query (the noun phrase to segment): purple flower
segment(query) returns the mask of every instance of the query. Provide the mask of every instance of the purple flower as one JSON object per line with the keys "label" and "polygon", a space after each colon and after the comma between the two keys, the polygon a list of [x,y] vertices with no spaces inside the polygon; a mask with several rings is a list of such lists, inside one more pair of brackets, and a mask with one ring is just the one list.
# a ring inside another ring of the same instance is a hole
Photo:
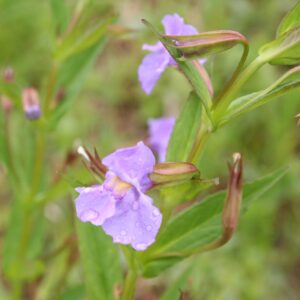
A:
{"label": "purple flower", "polygon": [[[139,80],[143,89],[146,94],[150,94],[154,87],[156,83],[162,74],[169,65],[176,65],[176,63],[165,48],[161,42],[156,43],[158,44],[153,45],[143,44],[143,50],[147,50],[151,52],[151,53],[145,56],[138,70],[138,74]],[[191,25],[185,24],[183,19],[177,14],[173,14],[171,15],[167,15],[163,18],[162,23],[164,27],[166,35],[194,35],[199,33],[196,28]],[[202,59],[199,63],[203,63],[206,61]]]}
{"label": "purple flower", "polygon": [[23,109],[26,116],[29,120],[35,120],[40,118],[41,114],[40,104],[39,97],[37,90],[33,88],[24,88],[22,92],[22,97]]}
{"label": "purple flower", "polygon": [[97,226],[101,226],[106,233],[112,236],[114,243],[129,244],[135,249],[139,251],[143,251],[154,242],[162,220],[162,215],[157,207],[155,207],[151,198],[145,194],[146,190],[151,186],[151,182],[148,176],[154,169],[155,159],[150,149],[140,141],[136,146],[117,150],[103,159],[103,163],[108,169],[104,183],[101,185],[97,185],[85,188],[77,188],[76,191],[80,194],[75,201],[75,205],[78,218],[83,222],[90,222]]}
{"label": "purple flower", "polygon": [[151,147],[158,155],[159,162],[164,162],[166,158],[166,154],[168,145],[173,129],[175,122],[175,118],[171,117],[162,117],[164,118],[151,119],[148,121],[149,133],[149,143]]}

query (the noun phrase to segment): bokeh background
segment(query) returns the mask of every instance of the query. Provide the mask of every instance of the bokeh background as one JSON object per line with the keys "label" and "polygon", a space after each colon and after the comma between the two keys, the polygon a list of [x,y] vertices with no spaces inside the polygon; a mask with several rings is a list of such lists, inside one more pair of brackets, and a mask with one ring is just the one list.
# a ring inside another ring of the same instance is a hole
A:
{"label": "bokeh background", "polygon": [[[222,187],[226,187],[227,163],[234,151],[242,152],[245,160],[245,178],[250,181],[284,166],[289,166],[289,174],[253,205],[242,218],[237,233],[231,242],[221,249],[186,260],[153,280],[140,280],[136,299],[157,299],[175,281],[182,280],[182,290],[189,293],[189,299],[204,300],[246,299],[283,300],[300,298],[300,199],[299,171],[300,129],[296,124],[295,116],[300,110],[300,91],[295,90],[238,119],[214,134],[205,151],[201,165],[201,173],[207,177],[220,177]],[[249,60],[257,55],[258,48],[275,36],[277,26],[284,15],[296,1],[268,0],[201,0],[172,1],[168,0],[129,1],[89,0],[86,6],[83,18],[86,23],[95,21],[107,14],[116,14],[118,26],[131,29],[122,34],[113,32],[78,94],[54,131],[49,131],[45,172],[55,175],[65,154],[81,144],[91,148],[95,146],[103,157],[117,148],[127,146],[147,137],[147,119],[161,116],[177,116],[190,90],[189,85],[180,73],[168,68],[150,96],[145,95],[140,87],[137,76],[137,69],[143,57],[142,44],[155,42],[155,38],[143,25],[139,19],[146,18],[158,27],[164,14],[177,12],[201,31],[228,29],[239,31],[249,39],[251,52]],[[0,68],[13,67],[19,86],[32,86],[42,89],[51,67],[51,58],[56,33],[53,29],[50,1],[23,0],[0,0]],[[75,244],[72,254],[63,252],[48,264],[43,277],[33,276],[32,284],[27,287],[27,299],[85,299],[81,268]],[[37,235],[43,236],[41,244],[58,245],[67,238],[74,239],[74,211],[69,180],[89,181],[87,172],[79,160],[64,171],[61,190],[52,196],[44,211]],[[220,89],[238,62],[240,52],[238,48],[209,59],[205,66],[212,79],[216,92]],[[0,265],[2,260],[4,236],[9,226],[9,217],[15,192],[9,185],[5,169],[0,167]],[[25,133],[27,126],[20,106],[12,111],[13,127],[11,139],[15,147],[16,160],[26,149],[27,137]],[[251,79],[245,91],[256,91],[266,86],[280,76],[286,68],[265,66]],[[0,299],[9,299],[10,286],[4,276],[0,274]],[[65,0],[66,10],[61,12],[68,19],[78,2]],[[19,160],[18,165],[21,169],[31,162]],[[35,248],[43,248],[38,243]]]}

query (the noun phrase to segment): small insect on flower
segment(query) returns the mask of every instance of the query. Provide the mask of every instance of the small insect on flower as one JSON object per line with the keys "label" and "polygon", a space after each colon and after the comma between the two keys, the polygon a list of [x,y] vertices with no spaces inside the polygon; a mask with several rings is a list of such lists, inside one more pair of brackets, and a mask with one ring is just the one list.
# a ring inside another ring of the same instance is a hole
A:
{"label": "small insect on flower", "polygon": [[75,205],[78,218],[83,222],[90,222],[97,226],[102,226],[104,232],[112,237],[115,243],[126,244],[130,244],[136,251],[143,251],[154,242],[162,220],[162,215],[158,208],[153,205],[153,200],[144,193],[153,185],[149,177],[154,168],[155,162],[155,158],[152,152],[143,142],[139,142],[136,146],[127,148],[120,149],[101,160],[108,170],[105,175],[105,182],[101,185],[96,185],[89,187],[80,187],[75,190],[80,194],[75,201]]}
{"label": "small insect on flower", "polygon": [[[147,94],[151,93],[155,85],[167,67],[172,65],[175,66],[177,65],[174,59],[170,55],[161,42],[159,42],[154,45],[144,44],[142,49],[150,51],[151,53],[145,56],[138,70],[138,74],[139,80],[143,90]],[[166,35],[194,35],[198,34],[197,29],[191,25],[185,24],[183,19],[177,14],[170,14],[172,15],[167,15],[163,18],[162,23],[164,27]],[[203,64],[207,60],[202,59],[198,61]]]}
{"label": "small insect on flower", "polygon": [[158,154],[158,158],[159,162],[165,162],[167,150],[170,138],[173,131],[173,129],[175,122],[175,118],[173,117],[163,117],[161,118],[151,119],[148,121],[149,133],[149,143],[152,149]]}

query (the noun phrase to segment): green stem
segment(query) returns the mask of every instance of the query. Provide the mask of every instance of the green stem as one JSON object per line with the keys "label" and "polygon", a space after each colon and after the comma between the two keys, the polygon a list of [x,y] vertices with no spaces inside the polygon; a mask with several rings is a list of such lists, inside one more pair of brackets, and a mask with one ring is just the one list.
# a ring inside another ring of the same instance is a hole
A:
{"label": "green stem", "polygon": [[18,266],[18,271],[19,275],[13,283],[13,300],[17,300],[22,299],[22,294],[24,282],[23,283],[24,267],[26,257],[27,249],[33,224],[33,212],[32,207],[36,193],[38,192],[40,182],[42,174],[45,146],[45,135],[43,131],[37,131],[37,144],[36,149],[35,162],[33,171],[31,187],[30,191],[28,195],[23,203],[25,206],[24,217],[21,235],[18,252],[16,259],[15,265]]}
{"label": "green stem", "polygon": [[226,110],[231,102],[238,93],[243,86],[252,76],[265,62],[258,56],[255,60],[251,62],[245,70],[241,73],[240,74],[227,90],[224,94],[215,108],[213,115],[213,118],[216,124],[218,122]]}
{"label": "green stem", "polygon": [[227,84],[222,92],[218,96],[215,100],[214,107],[218,102],[219,104],[220,98],[221,100],[235,82],[243,67],[246,61],[249,51],[249,47],[247,43],[243,44],[243,46],[244,48],[242,56],[237,67],[232,76],[230,80]]}
{"label": "green stem", "polygon": [[48,115],[51,107],[50,106],[52,98],[53,100],[54,95],[55,87],[58,71],[58,67],[57,63],[53,62],[53,64],[52,68],[50,72],[49,78],[47,83],[47,87],[44,105],[44,114],[47,119],[47,117]]}
{"label": "green stem", "polygon": [[135,270],[129,269],[126,278],[123,291],[122,293],[121,300],[133,300],[134,298],[136,282],[137,278],[137,274]]}
{"label": "green stem", "polygon": [[37,133],[36,150],[35,158],[35,162],[33,170],[31,188],[30,194],[28,198],[28,200],[30,203],[33,199],[39,188],[43,166],[45,147],[45,133],[39,129]]}
{"label": "green stem", "polygon": [[210,135],[210,131],[207,130],[206,126],[201,125],[200,129],[197,136],[191,152],[189,156],[188,161],[193,163],[196,165],[198,164],[205,145]]}
{"label": "green stem", "polygon": [[13,157],[13,151],[11,145],[11,141],[10,136],[11,138],[10,127],[10,117],[5,111],[4,114],[4,144],[5,150],[7,157],[7,168],[11,176],[12,180],[12,182],[16,187],[17,188],[20,183],[20,180],[19,175],[16,168]]}

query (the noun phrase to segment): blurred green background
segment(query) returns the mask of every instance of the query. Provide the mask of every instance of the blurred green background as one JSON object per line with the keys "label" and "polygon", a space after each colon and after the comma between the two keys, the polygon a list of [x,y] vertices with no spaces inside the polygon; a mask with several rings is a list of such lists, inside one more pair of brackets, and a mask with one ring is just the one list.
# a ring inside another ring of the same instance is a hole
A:
{"label": "blurred green background", "polygon": [[[236,120],[228,126],[218,131],[209,142],[201,166],[201,172],[206,177],[221,177],[221,187],[226,186],[227,170],[226,164],[233,152],[240,151],[245,157],[245,178],[250,181],[283,166],[290,166],[290,172],[243,216],[237,233],[231,242],[223,248],[197,257],[193,257],[174,267],[154,280],[141,280],[138,285],[137,299],[156,299],[176,280],[182,281],[182,290],[188,293],[190,299],[203,300],[265,299],[270,300],[300,299],[300,200],[299,171],[300,131],[294,118],[300,110],[300,90],[291,92]],[[66,152],[81,144],[97,148],[102,157],[118,147],[125,147],[147,137],[147,118],[168,115],[177,116],[189,92],[190,88],[183,76],[172,69],[166,71],[150,96],[146,96],[141,89],[137,77],[137,69],[145,53],[141,49],[142,43],[155,43],[155,39],[139,20],[143,17],[160,27],[160,21],[165,14],[177,12],[200,31],[222,29],[231,29],[243,33],[250,42],[250,58],[256,56],[258,47],[274,38],[278,23],[296,1],[271,0],[267,1],[251,0],[200,0],[173,1],[167,0],[129,1],[87,0],[82,22],[89,23],[107,14],[117,15],[117,24],[133,30],[123,35],[113,33],[84,83],[82,89],[57,126],[49,135],[46,170],[55,173]],[[53,17],[50,1],[23,0],[0,0],[0,69],[10,66],[14,69],[19,86],[33,86],[42,90],[51,66],[51,57],[57,32],[53,28]],[[63,253],[48,265],[46,275],[28,287],[28,299],[49,299],[84,299],[81,267],[78,262],[75,246],[72,268],[67,264]],[[58,193],[45,208],[42,224],[43,243],[51,242],[58,245],[67,237],[73,234],[74,211],[70,194],[66,196]],[[205,66],[212,79],[216,92],[221,88],[224,80],[228,79],[238,61],[239,49],[235,49],[209,59]],[[2,167],[0,174],[0,243],[2,256],[3,238],[7,229],[12,195],[16,193],[8,185],[6,173]],[[286,68],[266,66],[260,70],[247,87],[247,92],[259,90],[276,79]],[[25,150],[20,148],[20,139],[26,144],[23,133],[27,126],[20,107],[15,106],[12,113],[13,123],[13,141],[17,146],[16,155]],[[90,179],[79,161],[65,175],[67,184],[69,176],[80,178],[87,183]],[[61,18],[68,20],[78,1],[63,1],[66,5]],[[10,286],[1,274],[0,299],[6,299]],[[41,288],[34,290],[37,282]],[[27,163],[20,161],[20,168]]]}

